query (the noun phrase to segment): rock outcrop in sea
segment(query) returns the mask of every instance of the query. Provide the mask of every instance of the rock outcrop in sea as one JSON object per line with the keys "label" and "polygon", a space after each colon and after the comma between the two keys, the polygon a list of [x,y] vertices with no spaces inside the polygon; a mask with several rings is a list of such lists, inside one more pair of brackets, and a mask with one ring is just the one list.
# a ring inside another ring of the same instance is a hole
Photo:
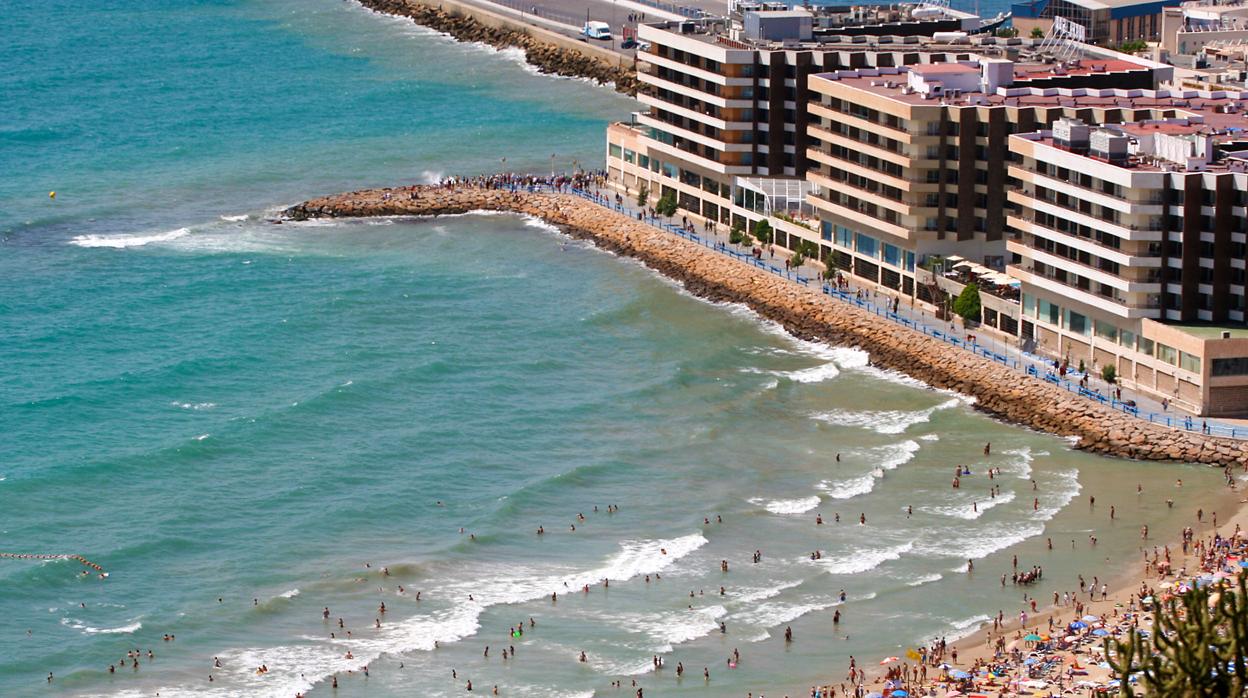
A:
{"label": "rock outcrop in sea", "polygon": [[905,327],[885,321],[868,312],[613,211],[575,195],[546,192],[519,192],[471,187],[419,186],[358,191],[309,200],[284,211],[292,221],[323,217],[430,216],[464,213],[477,210],[510,212],[534,216],[618,254],[636,258],[657,271],[682,283],[689,292],[712,301],[743,303],[761,315],[779,323],[798,338],[867,350],[874,365],[901,372],[932,386],[975,398],[976,408],[1001,419],[1055,435],[1075,438],[1078,448],[1102,454],[1135,459],[1199,463],[1222,466],[1248,463],[1248,442],[1178,430],[1141,420],[1065,391],[1041,380],[1021,375],[991,361]]}
{"label": "rock outcrop in sea", "polygon": [[635,96],[639,85],[634,67],[626,64],[613,65],[605,61],[568,48],[561,47],[521,29],[490,26],[470,16],[413,0],[358,0],[364,6],[377,12],[409,18],[416,23],[447,34],[458,41],[484,43],[499,49],[515,47],[524,50],[527,62],[543,73],[590,79],[599,84],[613,84],[618,92]]}

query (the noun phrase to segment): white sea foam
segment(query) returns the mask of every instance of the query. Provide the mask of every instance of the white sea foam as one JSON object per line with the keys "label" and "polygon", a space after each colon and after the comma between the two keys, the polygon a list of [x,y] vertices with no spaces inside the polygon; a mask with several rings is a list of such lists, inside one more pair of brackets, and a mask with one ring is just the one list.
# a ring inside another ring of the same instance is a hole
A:
{"label": "white sea foam", "polygon": [[685,643],[708,635],[719,629],[719,622],[728,612],[721,604],[707,607],[666,613],[629,614],[616,618],[617,622],[623,621],[624,625],[631,631],[644,633],[651,638],[662,644],[664,651],[670,652],[673,646]]}
{"label": "white sea foam", "polygon": [[216,404],[211,402],[203,402],[195,403],[174,401],[170,404],[181,409],[194,410],[204,410],[216,407]]}
{"label": "white sea foam", "polygon": [[776,586],[753,589],[735,594],[731,598],[731,602],[735,605],[746,605],[750,604],[777,596],[787,589],[793,588],[802,584],[804,580],[792,580],[794,581],[784,582]]}
{"label": "white sea foam", "polygon": [[558,227],[543,220],[535,216],[525,215],[523,217],[525,226],[553,233],[563,233]]}
{"label": "white sea foam", "polygon": [[[742,369],[748,372],[760,372],[801,383],[817,383],[833,379],[840,375],[842,370],[856,369],[867,364],[867,353],[857,349],[845,347],[832,347],[787,337],[797,344],[801,353],[815,358],[822,359],[824,363],[800,369],[786,370],[762,370],[754,368]],[[776,329],[783,333],[784,329],[774,323],[766,322],[762,325],[770,330]]]}
{"label": "white sea foam", "polygon": [[834,499],[848,499],[871,492],[874,488],[877,478],[875,473],[880,471],[874,471],[866,474],[845,480],[834,481],[826,480],[819,483],[816,487]]}
{"label": "white sea foam", "polygon": [[874,488],[877,480],[883,478],[886,470],[892,470],[910,461],[920,449],[920,445],[914,440],[906,440],[901,442],[869,449],[863,452],[869,462],[875,465],[872,472],[842,480],[823,480],[816,487],[835,499],[847,499],[871,492]]}
{"label": "white sea foam", "polygon": [[809,613],[820,611],[839,604],[835,601],[814,601],[806,603],[792,604],[777,602],[765,602],[729,616],[729,621],[767,628],[791,622]]}
{"label": "white sea foam", "polygon": [[236,215],[219,215],[220,220],[228,222],[240,222],[248,220],[251,217],[247,214],[240,214]]}
{"label": "white sea foam", "polygon": [[966,504],[921,506],[920,510],[929,513],[968,520],[974,520],[980,518],[987,510],[1014,501],[1016,494],[1010,490],[996,497],[991,497]]}
{"label": "white sea foam", "polygon": [[810,497],[794,499],[781,499],[768,501],[762,498],[752,498],[747,501],[758,506],[762,506],[771,513],[780,515],[804,513],[818,506],[821,500],[819,496],[815,495]]}
{"label": "white sea foam", "polygon": [[943,579],[943,575],[940,573],[932,573],[918,577],[907,582],[907,586],[914,587],[920,586],[929,583],[935,582]]}
{"label": "white sea foam", "polygon": [[299,588],[293,588],[295,589],[288,590],[278,595],[278,597],[290,599],[299,596],[301,592]]}
{"label": "white sea foam", "polygon": [[[598,568],[580,573],[510,577],[511,570],[477,572],[470,575],[471,580],[451,583],[429,594],[443,598],[466,599],[453,606],[387,624],[375,634],[365,637],[339,638],[329,644],[318,638],[307,638],[310,644],[222,650],[216,653],[226,663],[228,682],[241,686],[246,695],[285,696],[307,691],[334,673],[356,670],[385,654],[433,650],[435,645],[452,643],[475,635],[480,627],[479,617],[490,606],[531,601],[598,583],[604,578],[619,582],[640,575],[661,572],[686,555],[706,544],[707,540],[699,532],[674,539],[623,541],[619,551]],[[266,664],[271,671],[257,676],[250,668]],[[347,649],[354,659],[344,659]]]}
{"label": "white sea foam", "polygon": [[1030,479],[1032,474],[1032,469],[1031,464],[1034,459],[1030,447],[1026,446],[1019,447],[1021,448],[1004,450],[1002,454],[1010,456],[1006,463],[1000,466],[1003,471],[1012,473],[1021,479]]}
{"label": "white sea foam", "polygon": [[191,233],[189,228],[184,227],[163,233],[130,235],[82,235],[72,238],[69,243],[83,248],[109,248],[120,249],[143,246],[154,243],[167,242],[181,238]]}
{"label": "white sea foam", "polygon": [[889,547],[872,550],[858,550],[839,556],[826,556],[821,559],[815,560],[803,559],[811,564],[817,565],[829,574],[838,575],[858,574],[872,570],[889,561],[899,559],[914,548],[914,543],[908,541],[903,543]]}
{"label": "white sea foam", "polygon": [[198,441],[202,441],[205,440],[210,437],[210,433],[205,433],[194,437],[194,440]]}
{"label": "white sea foam", "polygon": [[872,430],[882,434],[900,434],[916,424],[928,422],[937,411],[953,408],[965,403],[965,399],[954,397],[930,408],[911,411],[894,410],[880,411],[864,411],[834,410],[811,415],[814,419],[837,426],[858,427]]}
{"label": "white sea foam", "polygon": [[99,634],[131,634],[142,628],[142,621],[135,621],[126,625],[114,628],[99,628],[88,626],[75,619],[65,617],[60,620],[60,624],[80,631],[84,634],[90,635]]}
{"label": "white sea foam", "polygon": [[950,625],[954,630],[944,636],[948,642],[953,642],[969,636],[975,633],[983,623],[991,621],[993,619],[986,615],[977,615],[971,617],[951,622]]}
{"label": "white sea foam", "polygon": [[939,440],[939,435],[935,433],[930,433],[919,436],[919,440],[928,441],[934,442]]}

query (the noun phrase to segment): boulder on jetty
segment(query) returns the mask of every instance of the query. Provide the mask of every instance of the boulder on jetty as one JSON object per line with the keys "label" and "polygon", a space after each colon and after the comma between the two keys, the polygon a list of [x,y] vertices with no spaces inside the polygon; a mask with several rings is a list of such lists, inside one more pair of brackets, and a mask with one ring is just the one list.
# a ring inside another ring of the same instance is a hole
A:
{"label": "boulder on jetty", "polygon": [[1150,423],[1071,394],[1051,384],[1005,368],[989,360],[900,325],[882,320],[870,313],[571,194],[503,190],[465,186],[418,186],[358,191],[314,199],[286,209],[285,216],[295,221],[321,217],[434,216],[478,211],[502,211],[537,217],[610,251],[635,258],[659,272],[682,283],[692,293],[709,300],[742,303],[781,325],[798,338],[867,350],[874,365],[902,372],[937,388],[948,389],[975,398],[975,407],[995,417],[1051,434],[1077,439],[1076,447],[1096,453],[1134,459],[1200,463],[1223,466],[1248,463],[1248,442],[1182,431]]}
{"label": "boulder on jetty", "polygon": [[446,33],[458,41],[484,43],[499,49],[514,47],[524,50],[527,62],[543,73],[590,79],[599,84],[614,84],[616,91],[635,96],[640,85],[633,66],[612,64],[571,49],[559,47],[522,30],[489,26],[472,17],[414,0],[359,0],[365,7],[381,13],[410,18],[416,23]]}

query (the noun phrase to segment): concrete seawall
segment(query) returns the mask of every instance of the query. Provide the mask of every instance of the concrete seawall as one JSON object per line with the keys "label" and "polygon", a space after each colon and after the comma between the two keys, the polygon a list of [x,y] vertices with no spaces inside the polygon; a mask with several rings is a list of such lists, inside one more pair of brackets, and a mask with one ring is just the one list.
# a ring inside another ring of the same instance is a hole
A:
{"label": "concrete seawall", "polygon": [[422,2],[415,0],[357,0],[366,7],[380,13],[410,18],[416,23],[446,33],[459,41],[484,43],[501,49],[512,47],[524,50],[527,61],[544,73],[591,79],[601,84],[613,83],[618,92],[634,95],[639,86],[634,65],[624,56],[543,28],[530,25],[475,5],[449,0]]}
{"label": "concrete seawall", "polygon": [[947,389],[975,398],[977,408],[1004,420],[1052,434],[1077,438],[1080,449],[1119,457],[1223,465],[1248,463],[1248,442],[1181,431],[1140,420],[1069,393],[1050,384],[1008,370],[991,361],[877,317],[872,314],[569,194],[513,192],[475,188],[412,187],[361,191],[314,199],[289,208],[284,215],[294,220],[322,217],[358,217],[400,215],[436,216],[480,210],[503,211],[535,216],[615,253],[633,257],[665,275],[681,282],[691,293],[713,301],[741,302],[801,338],[864,349],[876,365],[902,372],[935,387]]}

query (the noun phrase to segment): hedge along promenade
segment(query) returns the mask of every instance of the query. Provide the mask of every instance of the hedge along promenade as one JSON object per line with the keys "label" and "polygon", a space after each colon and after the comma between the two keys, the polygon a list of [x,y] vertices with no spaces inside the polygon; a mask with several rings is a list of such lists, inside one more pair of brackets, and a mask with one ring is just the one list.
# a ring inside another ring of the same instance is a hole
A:
{"label": "hedge along promenade", "polygon": [[292,220],[327,217],[434,216],[483,211],[499,211],[537,217],[578,238],[587,239],[606,250],[638,259],[654,270],[680,282],[692,294],[712,301],[741,303],[781,325],[797,338],[865,349],[874,365],[901,372],[937,388],[947,389],[974,398],[976,408],[995,417],[1055,435],[1074,438],[1079,449],[1126,458],[1221,465],[1248,464],[1248,441],[1182,431],[1143,420],[1070,393],[1038,378],[1022,375],[990,360],[901,325],[885,321],[870,312],[715,251],[577,195],[547,190],[499,189],[468,185],[442,186],[432,185],[357,191],[313,199],[286,209],[285,216]]}

